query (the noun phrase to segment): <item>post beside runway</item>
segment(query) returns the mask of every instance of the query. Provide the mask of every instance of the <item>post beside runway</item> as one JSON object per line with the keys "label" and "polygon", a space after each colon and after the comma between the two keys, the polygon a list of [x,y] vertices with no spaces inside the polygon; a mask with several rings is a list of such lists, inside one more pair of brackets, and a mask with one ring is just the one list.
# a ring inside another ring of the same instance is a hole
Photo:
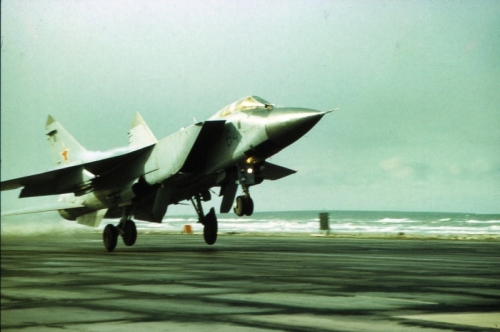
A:
{"label": "post beside runway", "polygon": [[329,213],[324,212],[319,214],[320,226],[320,230],[325,232],[328,235],[330,233],[329,220]]}

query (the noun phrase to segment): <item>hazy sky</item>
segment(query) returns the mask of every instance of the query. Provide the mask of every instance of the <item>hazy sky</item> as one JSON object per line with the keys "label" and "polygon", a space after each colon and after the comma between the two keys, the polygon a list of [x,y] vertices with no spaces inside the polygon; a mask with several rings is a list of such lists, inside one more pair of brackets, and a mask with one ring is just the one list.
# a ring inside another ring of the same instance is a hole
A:
{"label": "hazy sky", "polygon": [[[257,211],[300,209],[449,211],[485,213],[500,213],[500,1],[111,1],[10,1],[1,2],[1,138],[2,180],[45,170],[53,166],[44,133],[44,125],[48,114],[54,115],[88,150],[105,150],[127,144],[127,133],[135,112],[139,110],[157,137],[162,138],[197,120],[203,120],[235,100],[254,93],[278,105],[306,107],[321,110],[341,108],[326,117],[301,140],[272,158],[271,162],[298,170],[293,176],[251,188]],[[2,209],[25,207],[30,200],[17,200],[18,191],[2,193]],[[191,207],[175,207],[170,213],[193,212]]]}

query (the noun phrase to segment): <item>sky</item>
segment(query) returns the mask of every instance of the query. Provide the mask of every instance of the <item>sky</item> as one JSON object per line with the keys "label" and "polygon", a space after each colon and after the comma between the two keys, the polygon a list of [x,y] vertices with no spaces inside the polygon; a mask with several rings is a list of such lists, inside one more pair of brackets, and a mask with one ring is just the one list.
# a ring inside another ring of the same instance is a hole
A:
{"label": "sky", "polygon": [[[296,174],[278,181],[267,181],[250,189],[257,211],[298,210],[371,210],[500,213],[500,2],[496,1],[201,1],[18,1],[1,1],[1,176],[3,180],[48,170],[54,166],[43,129],[50,113],[87,149],[101,151],[127,145],[127,133],[135,112],[139,111],[158,138],[163,138],[186,126],[209,117],[223,107],[247,95],[257,95],[277,105],[310,108],[320,110],[339,109],[325,117],[302,139],[267,161],[297,170]],[[55,201],[54,197],[18,199],[18,191],[2,192],[2,211]],[[191,206],[174,206],[168,213],[195,213]],[[205,207],[218,206],[216,198]]]}

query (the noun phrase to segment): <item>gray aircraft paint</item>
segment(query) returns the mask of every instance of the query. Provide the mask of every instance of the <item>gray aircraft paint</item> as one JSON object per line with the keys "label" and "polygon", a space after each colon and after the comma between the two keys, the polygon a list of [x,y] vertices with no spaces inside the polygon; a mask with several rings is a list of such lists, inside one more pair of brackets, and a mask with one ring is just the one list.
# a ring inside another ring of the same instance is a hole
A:
{"label": "gray aircraft paint", "polygon": [[[50,115],[46,124],[46,133],[57,167],[49,171],[1,182],[1,191],[22,188],[20,198],[60,194],[59,200],[64,206],[53,206],[63,218],[76,221],[80,224],[97,227],[104,218],[121,218],[118,226],[108,225],[103,234],[105,246],[109,251],[114,250],[118,233],[123,237],[126,245],[133,245],[137,236],[135,225],[131,218],[161,223],[169,205],[190,199],[202,223],[207,244],[215,243],[217,232],[217,221],[213,207],[205,216],[201,201],[208,201],[211,197],[209,190],[214,187],[220,187],[221,204],[220,211],[227,214],[234,200],[236,215],[251,215],[255,207],[248,188],[267,180],[276,180],[294,173],[294,171],[266,162],[267,159],[296,141],[306,133],[327,113],[309,109],[276,107],[258,97],[248,96],[224,108],[208,120],[191,125],[158,141],[140,114],[136,113],[129,132],[129,146],[105,152],[88,151]],[[13,214],[47,211],[47,207],[35,208],[10,213]],[[235,198],[239,184],[244,194]]]}

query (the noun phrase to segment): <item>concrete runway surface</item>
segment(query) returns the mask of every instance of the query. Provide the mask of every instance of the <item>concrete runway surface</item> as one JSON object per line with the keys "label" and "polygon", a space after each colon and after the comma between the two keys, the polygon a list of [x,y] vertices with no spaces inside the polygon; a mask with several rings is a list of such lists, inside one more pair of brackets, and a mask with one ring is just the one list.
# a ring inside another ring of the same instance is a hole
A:
{"label": "concrete runway surface", "polygon": [[140,234],[134,247],[125,247],[121,241],[113,253],[105,252],[99,233],[83,233],[71,235],[2,236],[1,250],[1,329],[7,331],[217,331],[488,331],[500,329],[500,241],[409,240],[297,236],[220,235],[215,246],[206,246],[201,235],[156,234],[152,235]]}

